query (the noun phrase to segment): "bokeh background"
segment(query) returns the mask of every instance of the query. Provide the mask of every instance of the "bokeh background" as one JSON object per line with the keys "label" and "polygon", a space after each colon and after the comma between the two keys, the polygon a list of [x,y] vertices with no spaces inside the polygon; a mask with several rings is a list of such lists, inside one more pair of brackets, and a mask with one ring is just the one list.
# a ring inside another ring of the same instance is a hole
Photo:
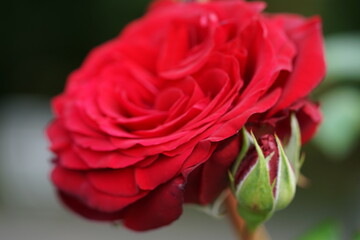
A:
{"label": "bokeh background", "polygon": [[[0,103],[0,240],[103,239],[236,239],[227,220],[216,220],[188,206],[181,219],[168,227],[147,233],[137,234],[120,227],[86,221],[66,211],[58,202],[48,178],[51,154],[48,150],[44,129],[52,117],[49,102],[51,97],[61,92],[68,74],[79,66],[89,50],[107,40],[117,35],[127,22],[142,16],[150,0],[125,0],[79,1],[12,0],[2,2],[1,26]],[[302,172],[311,180],[308,188],[298,190],[295,200],[287,209],[276,214],[266,225],[273,239],[295,239],[308,229],[326,219],[334,219],[342,228],[341,236],[346,239],[360,229],[360,25],[359,17],[360,1],[352,0],[305,0],[301,1],[267,0],[269,12],[287,12],[298,13],[308,16],[319,14],[323,18],[328,64],[328,75],[313,97],[321,102],[324,113],[325,120],[316,138],[305,147],[307,158]]]}

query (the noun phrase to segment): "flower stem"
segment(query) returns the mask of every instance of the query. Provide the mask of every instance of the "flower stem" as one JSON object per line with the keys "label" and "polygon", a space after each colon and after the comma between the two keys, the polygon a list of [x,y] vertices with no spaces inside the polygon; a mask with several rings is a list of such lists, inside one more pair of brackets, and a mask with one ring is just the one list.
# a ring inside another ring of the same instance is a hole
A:
{"label": "flower stem", "polygon": [[228,195],[226,199],[226,205],[228,214],[230,219],[239,238],[239,240],[270,240],[270,238],[264,226],[263,225],[259,227],[254,231],[249,231],[246,226],[245,222],[238,213],[237,210],[237,201],[234,196],[230,189],[228,189]]}

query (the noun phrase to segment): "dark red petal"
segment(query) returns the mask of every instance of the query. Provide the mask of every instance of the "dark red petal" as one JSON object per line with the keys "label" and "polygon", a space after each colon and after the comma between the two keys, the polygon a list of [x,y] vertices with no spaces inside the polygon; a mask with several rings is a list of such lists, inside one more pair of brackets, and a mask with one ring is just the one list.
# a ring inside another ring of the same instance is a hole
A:
{"label": "dark red petal", "polygon": [[152,229],[167,225],[179,218],[182,212],[184,182],[184,180],[182,177],[177,177],[171,181],[161,186],[155,190],[149,195],[145,198],[128,207],[124,215],[124,225],[129,228],[138,231],[143,231]]}
{"label": "dark red petal", "polygon": [[[277,144],[274,135],[270,134],[265,134],[261,136],[260,135],[258,141],[263,153],[266,159],[270,154],[274,154],[273,155],[269,161],[268,165],[269,169],[270,183],[273,184],[278,174],[279,160],[279,153]],[[276,193],[276,189],[274,187],[273,191],[274,195]]]}
{"label": "dark red petal", "polygon": [[304,144],[310,140],[313,137],[317,130],[322,120],[322,115],[317,104],[312,103],[308,101],[305,101],[304,106],[299,110],[301,111],[296,112],[296,116],[298,120],[300,126],[302,143]]}
{"label": "dark red petal", "polygon": [[219,195],[228,185],[228,172],[230,167],[236,158],[239,153],[240,148],[239,145],[239,139],[237,135],[221,142],[219,146],[209,160],[210,161],[205,162],[203,172],[200,191],[200,200],[202,204],[210,203],[216,199]]}
{"label": "dark red petal", "polygon": [[288,108],[284,110],[277,113],[270,118],[263,118],[265,114],[259,115],[255,115],[248,121],[246,126],[249,131],[253,131],[255,135],[259,137],[265,134],[275,134],[281,139],[288,139],[291,133],[290,119],[291,113],[295,113],[300,126],[301,136],[302,142],[303,144],[310,140],[316,132],[317,129],[322,120],[322,116],[318,105],[311,102],[305,99],[300,99]]}
{"label": "dark red petal", "polygon": [[196,168],[188,175],[187,182],[184,195],[184,199],[185,203],[192,203],[201,204],[200,197],[200,185],[202,177],[203,171],[203,165],[200,166]]}
{"label": "dark red petal", "polygon": [[216,199],[223,190],[227,187],[228,181],[228,172],[231,165],[236,158],[239,153],[239,138],[235,136],[221,142],[218,146],[215,151],[212,155],[204,164],[189,175],[188,182],[186,186],[185,193],[185,198],[186,202],[191,202],[195,203],[206,204],[210,203]]}
{"label": "dark red petal", "polygon": [[146,191],[140,191],[137,195],[126,197],[107,194],[107,193],[100,191],[92,186],[88,180],[86,171],[76,171],[68,170],[64,168],[57,166],[53,171],[51,175],[52,181],[56,187],[60,190],[76,197],[86,205],[91,208],[95,209],[99,211],[108,212],[113,212],[121,210],[140,199],[147,195],[149,193]]}
{"label": "dark red petal", "polygon": [[104,221],[113,221],[118,220],[122,218],[122,212],[120,211],[114,212],[108,213],[110,212],[103,212],[92,208],[83,203],[79,198],[74,197],[74,196],[62,191],[58,191],[58,194],[59,198],[62,202],[64,204],[71,210],[83,217],[91,220]]}

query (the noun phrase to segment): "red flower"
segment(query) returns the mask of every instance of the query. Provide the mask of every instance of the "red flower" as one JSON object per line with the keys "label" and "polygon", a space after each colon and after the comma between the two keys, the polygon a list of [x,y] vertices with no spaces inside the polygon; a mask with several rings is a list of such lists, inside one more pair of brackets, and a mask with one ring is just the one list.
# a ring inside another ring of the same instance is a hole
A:
{"label": "red flower", "polygon": [[146,230],[169,224],[181,215],[183,202],[210,203],[226,186],[226,171],[239,152],[239,139],[236,135],[245,124],[257,124],[268,121],[274,126],[279,122],[273,119],[285,119],[291,111],[297,111],[301,127],[306,125],[306,137],[311,138],[320,120],[318,110],[304,99],[321,80],[325,72],[320,20],[316,18],[307,19],[291,15],[262,15],[263,3],[236,0],[205,3],[183,3],[175,1],[157,1],[145,16],[129,25],[119,36],[92,51],[82,66],[69,77],[65,91],[53,100],[55,119],[48,129],[52,151],[58,156],[52,175],[52,179],[64,203],[83,216],[99,220],[122,220],[127,227],[136,230]]}

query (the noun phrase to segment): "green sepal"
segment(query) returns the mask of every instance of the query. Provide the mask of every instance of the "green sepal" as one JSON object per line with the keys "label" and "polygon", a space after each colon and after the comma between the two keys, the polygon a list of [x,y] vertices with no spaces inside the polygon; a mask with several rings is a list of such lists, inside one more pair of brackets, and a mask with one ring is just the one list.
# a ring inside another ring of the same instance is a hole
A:
{"label": "green sepal", "polygon": [[245,156],[248,151],[249,148],[251,143],[251,139],[248,132],[247,131],[244,126],[241,131],[242,131],[242,137],[243,141],[241,150],[233,166],[232,171],[232,176],[235,176],[241,163]]}
{"label": "green sepal", "polygon": [[239,184],[237,187],[235,196],[236,196],[238,203],[238,211],[245,221],[249,229],[252,230],[256,229],[260,224],[269,218],[273,214],[274,206],[274,199],[272,191],[272,187],[270,183],[270,179],[268,167],[268,161],[271,159],[272,155],[270,155],[266,158],[265,158],[261,149],[254,135],[252,137],[258,156],[257,161],[249,172]]}
{"label": "green sepal", "polygon": [[234,193],[235,191],[235,176],[233,176],[233,175],[229,170],[228,172],[229,186],[231,191]]}
{"label": "green sepal", "polygon": [[295,173],[296,179],[298,179],[300,173],[300,169],[302,164],[304,160],[301,156],[301,133],[298,121],[297,120],[295,114],[293,114],[292,113],[290,122],[291,128],[291,136],[285,148],[285,153],[288,157],[294,169]]}
{"label": "green sepal", "polygon": [[231,172],[229,170],[228,173],[230,183],[230,187],[233,193],[234,191],[235,193],[235,177],[240,165],[242,161],[246,155],[251,144],[251,137],[249,133],[247,131],[245,127],[241,129],[242,133],[242,138],[243,140],[241,149],[239,154],[234,164],[233,165]]}
{"label": "green sepal", "polygon": [[305,153],[302,153],[300,159],[299,163],[300,169],[302,167],[305,161]]}
{"label": "green sepal", "polygon": [[292,167],[288,158],[286,155],[281,142],[279,138],[275,134],[275,137],[277,144],[279,155],[278,172],[276,182],[276,189],[277,187],[275,198],[275,210],[279,210],[283,209],[289,205],[294,197],[296,191],[296,187],[297,179],[293,167]]}

